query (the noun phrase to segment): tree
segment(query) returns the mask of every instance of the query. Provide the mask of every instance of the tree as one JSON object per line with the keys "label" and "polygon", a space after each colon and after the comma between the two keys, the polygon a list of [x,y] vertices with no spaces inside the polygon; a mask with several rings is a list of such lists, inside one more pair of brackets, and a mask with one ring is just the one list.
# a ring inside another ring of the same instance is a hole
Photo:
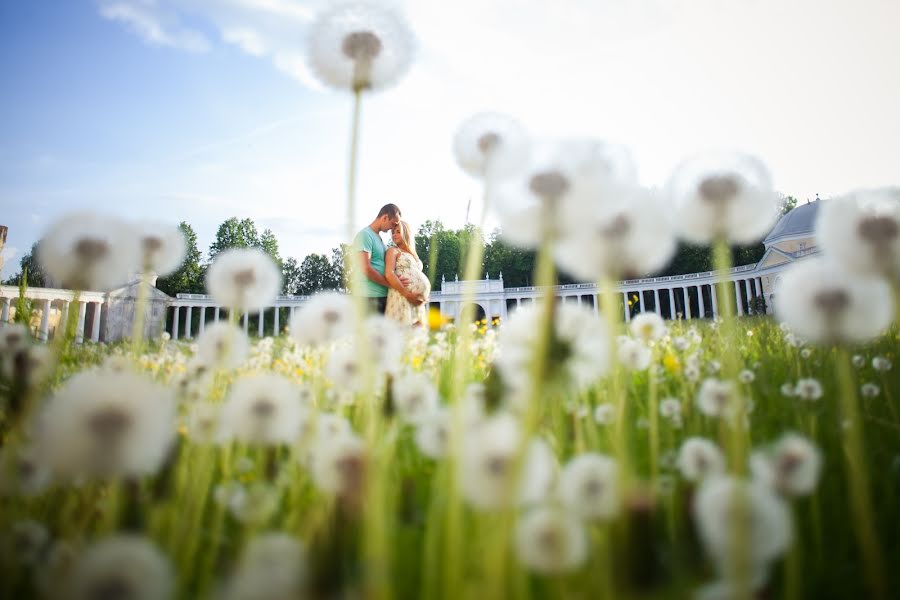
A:
{"label": "tree", "polygon": [[203,278],[206,271],[201,264],[202,256],[198,246],[196,233],[188,223],[182,221],[179,226],[185,238],[187,250],[184,262],[177,270],[167,276],[158,278],[156,284],[157,289],[173,297],[179,293],[201,293],[205,290]]}
{"label": "tree", "polygon": [[300,276],[300,284],[296,293],[300,295],[309,295],[321,290],[332,290],[340,288],[340,281],[336,274],[328,257],[323,254],[310,254],[305,257],[301,263],[299,268]]}
{"label": "tree", "polygon": [[46,287],[48,282],[43,269],[37,258],[38,241],[32,245],[31,250],[20,259],[20,272],[7,279],[4,283],[8,285],[19,285],[23,280],[25,274],[27,273],[27,285],[31,287]]}
{"label": "tree", "polygon": [[495,228],[485,248],[484,265],[484,271],[494,277],[498,277],[502,271],[505,287],[518,287],[529,286],[533,284],[532,278],[536,254],[532,251],[505,243],[502,239],[500,230]]}
{"label": "tree", "polygon": [[793,196],[789,195],[782,195],[779,204],[779,208],[780,214],[787,214],[791,210],[797,206],[798,202],[797,198]]}
{"label": "tree", "polygon": [[279,253],[279,247],[277,239],[271,229],[266,228],[263,232],[258,241],[258,247],[268,254],[280,267],[282,263],[282,260]]}
{"label": "tree", "polygon": [[282,276],[283,284],[282,293],[286,295],[300,295],[299,289],[302,283],[302,278],[300,266],[294,257],[289,257],[282,263]]}
{"label": "tree", "polygon": [[[209,257],[211,261],[223,250],[233,248],[248,248],[255,247],[262,248],[261,240],[254,221],[248,218],[240,220],[236,217],[231,217],[221,224],[218,229],[214,241],[209,248]],[[277,255],[277,241],[274,249]],[[274,235],[267,230],[273,240]],[[271,241],[267,239],[267,243],[271,244]]]}

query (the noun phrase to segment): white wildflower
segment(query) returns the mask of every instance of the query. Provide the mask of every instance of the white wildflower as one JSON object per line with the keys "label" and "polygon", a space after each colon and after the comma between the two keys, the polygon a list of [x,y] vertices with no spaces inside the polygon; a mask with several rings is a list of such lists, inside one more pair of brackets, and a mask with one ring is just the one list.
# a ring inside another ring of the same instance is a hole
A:
{"label": "white wildflower", "polygon": [[362,492],[366,473],[367,457],[366,447],[362,440],[351,433],[346,433],[330,439],[320,438],[313,454],[312,467],[312,475],[317,486],[324,492],[347,498],[355,498]]}
{"label": "white wildflower", "polygon": [[309,60],[313,71],[322,82],[338,89],[354,91],[370,89],[376,90],[391,86],[404,75],[411,65],[414,51],[414,41],[409,27],[395,11],[371,2],[342,2],[321,13],[313,24],[309,37]]}
{"label": "white wildflower", "polygon": [[392,389],[394,403],[400,417],[410,423],[416,424],[439,407],[439,399],[437,390],[432,382],[430,377],[423,373],[407,373],[394,380]]}
{"label": "white wildflower", "polygon": [[142,600],[167,600],[173,596],[174,588],[173,571],[169,562],[151,542],[140,537],[122,535],[105,539],[92,545],[77,562],[71,575],[71,579],[65,587],[67,593],[66,597],[75,600],[93,600],[97,598],[138,598]]}
{"label": "white wildflower", "polygon": [[864,342],[881,334],[890,324],[893,318],[893,303],[889,286],[884,280],[851,274],[822,259],[813,258],[794,264],[785,273],[778,293],[780,297],[791,298],[791,302],[777,302],[776,313],[801,337],[815,342],[828,344]]}
{"label": "white wildflower", "polygon": [[678,453],[677,466],[682,475],[686,480],[694,482],[701,481],[711,476],[722,475],[725,471],[726,463],[724,455],[716,444],[704,438],[692,437],[684,441]]}
{"label": "white wildflower", "polygon": [[874,383],[868,382],[861,385],[860,391],[863,397],[872,398],[877,397],[880,393],[880,387]]}
{"label": "white wildflower", "polygon": [[738,374],[738,378],[741,383],[747,384],[752,383],[755,379],[755,374],[752,370],[744,369]]}
{"label": "white wildflower", "polygon": [[595,422],[600,425],[608,425],[614,422],[616,417],[615,406],[610,403],[600,403],[595,407],[593,415]]}
{"label": "white wildflower", "polygon": [[157,472],[167,454],[175,435],[175,402],[170,390],[140,375],[133,373],[103,373],[96,371],[84,371],[71,377],[46,405],[39,421],[37,446],[41,452],[41,458],[54,473],[65,479],[81,476],[106,478],[111,477],[136,477]]}
{"label": "white wildflower", "polygon": [[469,118],[460,125],[454,138],[454,151],[457,162],[463,170],[475,177],[487,180],[499,179],[512,175],[526,163],[530,146],[527,134],[519,122],[505,115],[494,113],[480,113]]}
{"label": "white wildflower", "polygon": [[349,295],[332,292],[324,292],[315,295],[296,312],[290,324],[290,333],[294,340],[302,346],[308,345],[315,346],[325,345],[352,334],[353,330],[354,316],[352,299]]}
{"label": "white wildflower", "polygon": [[424,415],[418,421],[415,434],[416,445],[423,454],[431,458],[442,458],[447,453],[450,433],[450,416],[447,410],[442,408]]}
{"label": "white wildflower", "polygon": [[804,496],[812,493],[819,481],[822,465],[821,451],[809,440],[797,434],[790,433],[782,436],[767,453],[757,452],[751,458],[750,466],[755,479],[772,486],[779,493],[789,496]]}
{"label": "white wildflower", "polygon": [[217,303],[237,311],[257,312],[271,304],[281,288],[281,273],[271,257],[261,250],[254,248],[232,248],[221,252],[215,257],[206,274],[206,287]]}
{"label": "white wildflower", "polygon": [[134,232],[137,237],[140,250],[140,265],[145,273],[152,273],[159,276],[166,276],[179,268],[184,261],[187,249],[187,245],[184,234],[179,227],[164,223],[147,221],[134,224]]}
{"label": "white wildflower", "polygon": [[872,359],[872,366],[876,371],[883,372],[889,371],[892,367],[892,363],[887,357],[881,356],[877,356]]}
{"label": "white wildflower", "polygon": [[821,383],[817,380],[813,378],[805,378],[798,380],[794,388],[794,395],[804,400],[817,400],[821,398],[823,394],[823,389]]}
{"label": "white wildflower", "polygon": [[615,460],[607,456],[594,453],[586,453],[577,456],[570,460],[561,471],[559,481],[559,492],[561,499],[567,510],[572,512],[578,518],[588,520],[613,518],[619,509],[618,487],[617,483],[618,471]]}
{"label": "white wildflower", "polygon": [[226,369],[233,369],[238,367],[247,359],[250,344],[247,334],[240,328],[225,321],[219,321],[207,326],[202,334],[197,338],[197,358],[208,366]]}
{"label": "white wildflower", "polygon": [[661,339],[666,334],[667,330],[665,323],[662,317],[655,312],[643,312],[631,318],[630,327],[630,331],[633,336],[646,342],[657,341]]}
{"label": "white wildflower", "polygon": [[661,417],[668,418],[680,417],[682,409],[681,402],[676,398],[669,397],[661,400],[658,409]]}
{"label": "white wildflower", "polygon": [[250,444],[269,445],[294,442],[298,434],[302,417],[302,407],[297,397],[295,385],[288,379],[280,375],[272,374],[261,374],[243,377],[235,381],[230,390],[221,416],[224,435]]}
{"label": "white wildflower", "polygon": [[708,378],[703,381],[697,396],[697,405],[701,412],[709,416],[733,416],[739,399],[737,390],[734,382],[721,380],[713,378]]}
{"label": "white wildflower", "polygon": [[515,535],[517,555],[524,566],[541,574],[554,574],[572,571],[583,564],[588,555],[588,542],[587,535],[582,524],[572,516],[557,508],[541,507],[529,511],[521,517],[517,525]]}
{"label": "white wildflower", "polygon": [[618,349],[618,356],[620,364],[626,369],[632,371],[642,371],[647,369],[650,365],[652,354],[651,350],[641,341],[626,338],[619,340]]}
{"label": "white wildflower", "polygon": [[308,576],[307,555],[304,545],[295,538],[284,533],[266,533],[251,540],[242,553],[236,570],[229,579],[222,600],[282,600],[305,597],[304,588]]}

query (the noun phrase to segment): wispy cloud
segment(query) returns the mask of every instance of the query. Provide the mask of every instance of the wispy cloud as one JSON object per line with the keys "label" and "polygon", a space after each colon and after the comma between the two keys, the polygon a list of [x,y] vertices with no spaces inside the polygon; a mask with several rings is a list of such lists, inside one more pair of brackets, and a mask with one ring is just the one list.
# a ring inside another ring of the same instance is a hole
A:
{"label": "wispy cloud", "polygon": [[164,12],[154,0],[131,0],[129,1],[102,1],[100,7],[100,13],[104,18],[122,23],[149,44],[176,48],[192,52],[205,52],[211,47],[208,39],[200,32],[182,26],[178,18],[172,14]]}

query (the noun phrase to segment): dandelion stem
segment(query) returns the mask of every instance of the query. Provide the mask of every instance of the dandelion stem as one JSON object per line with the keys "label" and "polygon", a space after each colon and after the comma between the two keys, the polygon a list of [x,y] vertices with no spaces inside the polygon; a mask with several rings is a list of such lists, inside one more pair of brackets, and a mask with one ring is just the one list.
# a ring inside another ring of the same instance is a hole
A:
{"label": "dandelion stem", "polygon": [[863,456],[863,439],[862,424],[850,358],[845,348],[839,348],[837,355],[837,366],[840,389],[840,405],[844,423],[842,429],[843,444],[847,470],[847,476],[850,482],[850,502],[855,524],[854,530],[863,555],[865,573],[870,592],[876,598],[886,598],[883,560],[875,524],[873,518],[874,513],[870,495],[869,476],[866,463]]}

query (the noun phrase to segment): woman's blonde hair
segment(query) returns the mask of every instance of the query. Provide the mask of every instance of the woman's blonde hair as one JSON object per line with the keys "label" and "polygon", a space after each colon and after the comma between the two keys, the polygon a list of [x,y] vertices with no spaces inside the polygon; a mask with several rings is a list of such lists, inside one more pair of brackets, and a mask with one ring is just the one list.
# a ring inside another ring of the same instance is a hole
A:
{"label": "woman's blonde hair", "polygon": [[410,225],[405,221],[400,221],[401,236],[409,251],[412,255],[419,259],[416,249],[415,242]]}

